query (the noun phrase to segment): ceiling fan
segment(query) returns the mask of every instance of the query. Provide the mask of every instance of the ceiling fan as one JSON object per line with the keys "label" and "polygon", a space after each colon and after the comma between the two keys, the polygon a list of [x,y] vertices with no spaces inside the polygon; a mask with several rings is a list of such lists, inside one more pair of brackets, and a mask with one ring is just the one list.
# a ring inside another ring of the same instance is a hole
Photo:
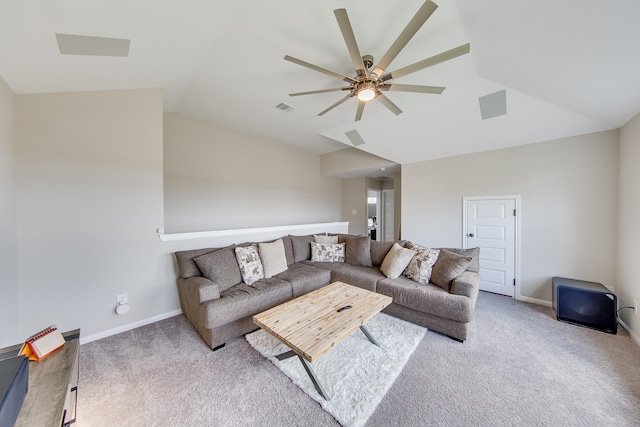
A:
{"label": "ceiling fan", "polygon": [[388,91],[415,92],[420,93],[441,94],[446,87],[414,85],[391,83],[390,81],[468,53],[471,45],[468,43],[391,72],[385,73],[386,69],[416,33],[435,11],[438,6],[430,0],[426,0],[395,41],[371,71],[374,59],[372,55],[361,55],[345,8],[333,10],[355,68],[356,76],[351,77],[340,74],[287,55],[283,59],[342,80],[350,85],[347,86],[294,93],[288,95],[296,96],[338,91],[348,91],[347,95],[318,114],[321,116],[353,97],[358,99],[355,122],[361,119],[366,102],[375,98],[396,115],[402,114],[402,110],[398,107],[387,97],[381,92]]}

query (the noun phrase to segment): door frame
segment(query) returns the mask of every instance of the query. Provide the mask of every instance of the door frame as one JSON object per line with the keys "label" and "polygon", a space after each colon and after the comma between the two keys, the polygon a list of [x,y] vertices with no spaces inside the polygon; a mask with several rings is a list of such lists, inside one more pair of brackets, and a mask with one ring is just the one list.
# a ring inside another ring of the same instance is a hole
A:
{"label": "door frame", "polygon": [[462,240],[461,248],[466,248],[467,222],[467,215],[468,203],[471,201],[498,200],[502,200],[509,199],[514,201],[516,213],[515,217],[514,244],[514,274],[516,283],[514,293],[514,300],[522,300],[521,289],[521,220],[522,216],[521,201],[521,195],[508,195],[506,196],[464,196],[462,201],[463,201]]}
{"label": "door frame", "polygon": [[[381,194],[380,213],[382,221],[381,226],[383,231],[381,234],[381,241],[386,241],[386,229],[389,222],[386,212],[388,197],[391,192],[394,196],[394,200],[393,205],[395,209],[395,189],[382,189]],[[395,236],[395,223],[392,223],[393,231],[391,240],[394,240],[393,236]],[[395,214],[394,216],[394,222],[395,220]]]}

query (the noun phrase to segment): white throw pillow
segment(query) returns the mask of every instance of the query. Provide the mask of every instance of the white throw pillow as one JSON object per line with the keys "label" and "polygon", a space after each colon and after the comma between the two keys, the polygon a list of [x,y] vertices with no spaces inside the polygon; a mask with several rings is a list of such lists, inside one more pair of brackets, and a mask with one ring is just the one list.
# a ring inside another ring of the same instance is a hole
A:
{"label": "white throw pillow", "polygon": [[269,278],[288,269],[283,241],[281,238],[275,241],[270,243],[259,243],[259,253],[263,268],[265,278]]}
{"label": "white throw pillow", "polygon": [[315,243],[328,244],[337,244],[338,242],[338,236],[318,235],[313,235],[314,241]]}
{"label": "white throw pillow", "polygon": [[386,277],[394,279],[400,276],[416,253],[414,250],[401,247],[398,243],[394,243],[394,244],[388,253],[385,257],[380,269]]}
{"label": "white throw pillow", "polygon": [[259,256],[258,249],[256,244],[252,244],[245,247],[235,247],[236,260],[238,261],[244,284],[251,285],[258,280],[264,278],[264,270]]}

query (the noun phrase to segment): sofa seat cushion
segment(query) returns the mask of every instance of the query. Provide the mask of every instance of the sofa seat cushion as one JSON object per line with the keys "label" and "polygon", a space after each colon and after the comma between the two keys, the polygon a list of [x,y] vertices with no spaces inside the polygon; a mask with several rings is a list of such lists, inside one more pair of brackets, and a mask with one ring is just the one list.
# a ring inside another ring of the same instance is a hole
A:
{"label": "sofa seat cushion", "polygon": [[202,317],[201,321],[205,328],[209,329],[221,326],[239,319],[256,314],[282,303],[292,298],[291,283],[275,277],[267,279],[262,279],[255,282],[250,286],[243,283],[239,283],[220,293],[220,298],[209,301],[203,304]]}
{"label": "sofa seat cushion", "polygon": [[346,263],[315,263],[307,262],[306,264],[315,266],[321,268],[329,269],[331,272],[331,282],[340,281],[355,286],[372,291],[376,292],[376,283],[380,280],[385,278],[385,276],[378,267],[370,267],[356,266]]}
{"label": "sofa seat cushion", "polygon": [[378,281],[376,292],[392,297],[394,303],[421,312],[460,322],[467,322],[471,320],[473,310],[472,307],[472,299],[464,296],[450,294],[449,292],[433,284],[421,284],[403,276],[393,279],[385,279]]}
{"label": "sofa seat cushion", "polygon": [[331,273],[328,269],[318,268],[313,266],[300,263],[294,263],[287,270],[275,276],[280,279],[287,281],[291,284],[293,297],[294,298],[310,292],[330,283],[331,277]]}

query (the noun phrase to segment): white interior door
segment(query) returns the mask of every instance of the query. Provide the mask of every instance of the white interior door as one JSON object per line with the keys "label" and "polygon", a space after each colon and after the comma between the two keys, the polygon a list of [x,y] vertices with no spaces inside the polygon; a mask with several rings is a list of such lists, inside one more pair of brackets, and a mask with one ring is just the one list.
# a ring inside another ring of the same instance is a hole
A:
{"label": "white interior door", "polygon": [[480,270],[481,280],[480,289],[482,290],[514,297],[516,284],[516,213],[517,196],[501,198],[465,198],[464,203],[465,222],[464,227],[464,248],[480,247]]}

